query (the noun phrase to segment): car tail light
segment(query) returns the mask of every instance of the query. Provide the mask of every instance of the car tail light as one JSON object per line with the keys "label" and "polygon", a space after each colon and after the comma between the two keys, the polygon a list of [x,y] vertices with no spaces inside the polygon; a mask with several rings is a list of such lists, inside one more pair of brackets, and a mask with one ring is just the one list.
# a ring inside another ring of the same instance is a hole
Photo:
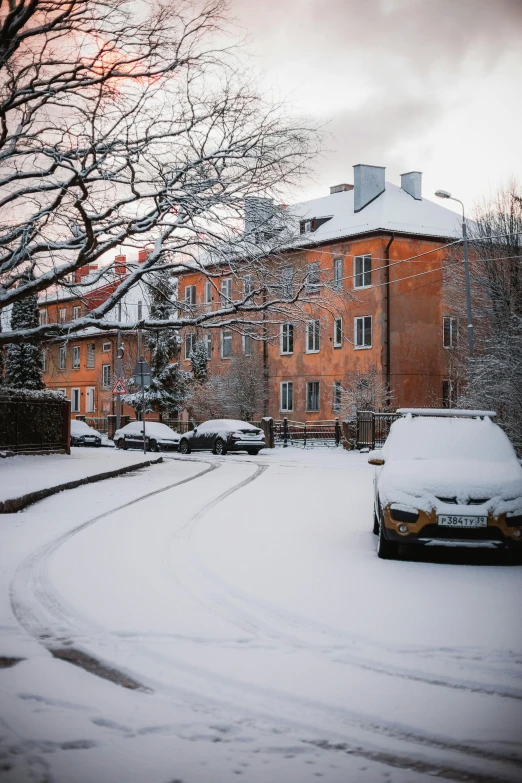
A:
{"label": "car tail light", "polygon": [[229,437],[233,440],[241,440],[242,436],[241,433],[235,432],[231,432],[230,434],[229,432]]}
{"label": "car tail light", "polygon": [[412,512],[398,509],[391,507],[390,512],[391,517],[394,521],[412,523],[416,523],[419,517],[419,512]]}

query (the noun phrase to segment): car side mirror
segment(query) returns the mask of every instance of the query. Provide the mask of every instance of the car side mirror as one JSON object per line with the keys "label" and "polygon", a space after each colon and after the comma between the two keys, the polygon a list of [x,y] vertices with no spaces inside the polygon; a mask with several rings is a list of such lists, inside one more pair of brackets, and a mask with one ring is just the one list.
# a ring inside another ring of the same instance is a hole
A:
{"label": "car side mirror", "polygon": [[197,434],[197,428],[198,427],[194,428],[192,432],[194,433],[192,434]]}
{"label": "car side mirror", "polygon": [[368,459],[368,463],[372,465],[381,466],[385,464],[384,456],[381,450],[374,450],[369,453]]}

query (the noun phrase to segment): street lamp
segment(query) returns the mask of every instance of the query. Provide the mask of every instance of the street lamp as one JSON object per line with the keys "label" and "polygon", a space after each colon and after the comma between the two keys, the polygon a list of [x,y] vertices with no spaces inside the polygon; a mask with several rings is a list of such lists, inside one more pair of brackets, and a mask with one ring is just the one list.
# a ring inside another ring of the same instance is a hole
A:
{"label": "street lamp", "polygon": [[463,241],[464,263],[466,291],[467,330],[468,338],[469,356],[473,355],[474,349],[474,335],[472,319],[471,302],[470,277],[468,253],[467,228],[465,216],[464,204],[461,200],[452,196],[450,192],[443,190],[437,190],[434,194],[438,197],[456,201],[461,204],[462,210],[462,229]]}

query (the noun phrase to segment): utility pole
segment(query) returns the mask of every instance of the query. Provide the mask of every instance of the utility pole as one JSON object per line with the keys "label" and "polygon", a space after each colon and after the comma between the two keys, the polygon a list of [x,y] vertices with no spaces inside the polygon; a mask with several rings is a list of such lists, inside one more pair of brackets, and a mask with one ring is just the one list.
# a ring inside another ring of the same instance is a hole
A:
{"label": "utility pole", "polygon": [[472,319],[471,294],[470,276],[468,250],[467,226],[465,216],[465,210],[463,202],[459,199],[452,196],[450,192],[442,190],[436,190],[435,195],[440,198],[444,198],[457,201],[462,206],[462,230],[463,244],[464,266],[466,294],[466,303],[467,325],[468,345],[469,355],[472,356],[474,352],[474,331]]}
{"label": "utility pole", "polygon": [[[117,358],[116,375],[119,380],[121,377],[121,360],[122,356],[121,343],[121,334],[119,326],[121,319],[121,301],[118,305],[118,318],[117,341]],[[116,399],[116,429],[120,429],[121,411],[121,394],[117,392]]]}

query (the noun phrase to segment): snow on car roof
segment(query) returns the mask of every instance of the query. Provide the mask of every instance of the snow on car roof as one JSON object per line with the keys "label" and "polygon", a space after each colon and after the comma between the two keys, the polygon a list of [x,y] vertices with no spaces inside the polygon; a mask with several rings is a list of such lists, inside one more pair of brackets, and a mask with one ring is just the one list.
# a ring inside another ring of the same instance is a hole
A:
{"label": "snow on car roof", "polygon": [[[146,435],[154,435],[158,437],[170,437],[180,435],[165,424],[158,422],[152,422],[146,421]],[[136,422],[131,422],[118,430],[118,433],[141,433],[143,430],[143,422],[138,421]]]}
{"label": "snow on car roof", "polygon": [[417,416],[453,417],[457,417],[461,418],[468,417],[496,417],[497,415],[496,411],[480,410],[452,409],[407,408],[401,408],[396,411],[402,415],[411,414]]}
{"label": "snow on car roof", "polygon": [[384,448],[387,457],[399,460],[429,459],[436,460],[468,460],[497,462],[516,461],[516,454],[506,434],[489,418],[414,416],[410,413],[394,422]]}
{"label": "snow on car roof", "polygon": [[91,434],[98,434],[97,431],[92,428],[85,422],[80,420],[72,419],[71,422],[71,434],[84,434],[86,433]]}
{"label": "snow on car roof", "polygon": [[203,427],[213,427],[217,429],[225,429],[229,430],[242,429],[253,429],[258,430],[259,428],[248,422],[237,420],[219,419],[221,420],[210,420],[202,423],[198,428],[199,430]]}

